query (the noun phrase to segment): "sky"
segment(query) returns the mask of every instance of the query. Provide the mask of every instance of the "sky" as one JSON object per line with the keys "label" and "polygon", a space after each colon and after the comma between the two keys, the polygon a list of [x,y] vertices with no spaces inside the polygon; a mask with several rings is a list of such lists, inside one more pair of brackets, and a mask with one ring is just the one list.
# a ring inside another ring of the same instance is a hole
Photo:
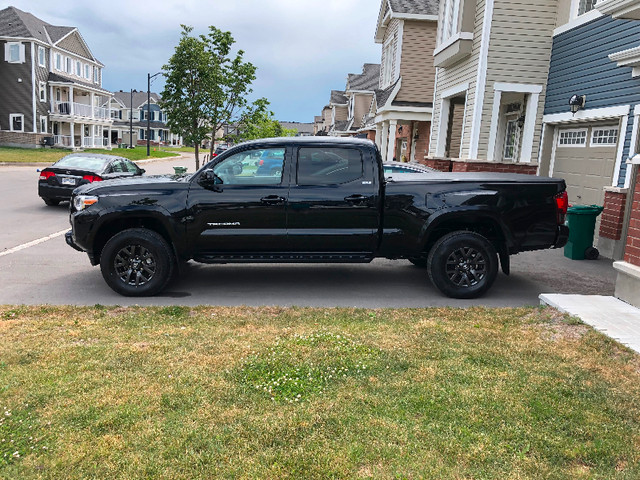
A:
{"label": "sky", "polygon": [[[209,24],[231,32],[236,40],[236,47],[245,51],[245,58],[257,67],[257,79],[253,85],[252,99],[266,96],[277,119],[283,121],[313,122],[313,116],[321,114],[322,107],[328,103],[331,89],[344,90],[348,73],[361,73],[363,63],[380,63],[381,47],[373,41],[380,4],[380,0],[165,0],[153,2],[146,0],[110,0],[94,2],[71,0],[56,3],[49,0],[14,0],[0,7],[12,5],[54,25],[77,27],[96,58],[104,64],[103,88],[112,91],[136,89],[147,91],[147,74],[159,72],[173,53],[179,40],[182,24],[192,26],[196,34],[207,33]],[[152,85],[152,91],[160,92],[165,84],[160,75]]]}

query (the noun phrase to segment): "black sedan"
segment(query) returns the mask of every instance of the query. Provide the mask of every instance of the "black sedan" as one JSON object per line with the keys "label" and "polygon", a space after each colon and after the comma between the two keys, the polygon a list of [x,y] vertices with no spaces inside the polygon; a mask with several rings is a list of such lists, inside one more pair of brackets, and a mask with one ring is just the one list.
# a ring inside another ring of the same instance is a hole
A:
{"label": "black sedan", "polygon": [[74,189],[81,185],[94,182],[117,178],[138,176],[143,174],[145,170],[140,168],[134,163],[126,158],[109,155],[78,153],[65,156],[56,163],[40,172],[38,187],[38,193],[48,207],[58,205],[60,201],[69,200]]}

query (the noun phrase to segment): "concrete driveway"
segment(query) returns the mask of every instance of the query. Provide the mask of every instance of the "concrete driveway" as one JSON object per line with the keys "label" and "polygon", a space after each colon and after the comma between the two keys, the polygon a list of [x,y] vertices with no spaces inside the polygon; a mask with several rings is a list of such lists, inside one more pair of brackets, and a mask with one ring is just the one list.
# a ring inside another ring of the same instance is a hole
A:
{"label": "concrete driveway", "polygon": [[[0,205],[0,304],[157,305],[277,305],[361,307],[365,308],[487,305],[491,307],[537,305],[539,293],[567,293],[613,295],[616,275],[609,260],[586,261],[572,261],[564,257],[561,251],[545,251],[525,253],[512,257],[512,273],[510,277],[500,274],[491,291],[482,300],[458,301],[444,297],[430,284],[425,270],[416,267],[405,261],[377,260],[367,265],[287,265],[202,265],[190,262],[186,272],[169,286],[161,296],[150,298],[128,298],[117,295],[106,286],[97,267],[91,267],[85,254],[75,251],[65,244],[62,233],[69,229],[67,204],[47,208],[37,195],[37,167],[0,166],[0,187],[4,200]],[[150,174],[171,173],[174,165],[186,166],[194,172],[195,162],[192,157],[144,164]]]}

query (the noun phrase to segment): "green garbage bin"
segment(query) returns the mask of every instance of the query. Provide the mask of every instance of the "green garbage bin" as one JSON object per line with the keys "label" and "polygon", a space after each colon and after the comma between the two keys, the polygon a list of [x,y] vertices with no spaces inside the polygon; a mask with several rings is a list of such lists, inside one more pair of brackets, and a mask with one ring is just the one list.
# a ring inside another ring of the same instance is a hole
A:
{"label": "green garbage bin", "polygon": [[573,260],[594,259],[598,259],[599,253],[593,246],[594,233],[596,220],[603,210],[603,207],[595,205],[589,206],[573,206],[568,209],[567,214],[567,221],[570,231],[568,243],[565,247],[564,252],[565,257]]}
{"label": "green garbage bin", "polygon": [[182,175],[186,174],[187,170],[187,167],[179,166],[175,166],[173,167],[174,169],[175,175]]}

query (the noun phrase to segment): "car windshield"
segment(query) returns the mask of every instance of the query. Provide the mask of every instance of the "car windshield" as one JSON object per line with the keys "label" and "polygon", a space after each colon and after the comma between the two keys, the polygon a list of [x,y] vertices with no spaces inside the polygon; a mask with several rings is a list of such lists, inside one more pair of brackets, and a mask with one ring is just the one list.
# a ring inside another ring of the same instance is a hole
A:
{"label": "car windshield", "polygon": [[56,167],[79,168],[93,170],[99,170],[103,169],[110,160],[95,157],[75,156],[70,156],[60,159],[55,165]]}

